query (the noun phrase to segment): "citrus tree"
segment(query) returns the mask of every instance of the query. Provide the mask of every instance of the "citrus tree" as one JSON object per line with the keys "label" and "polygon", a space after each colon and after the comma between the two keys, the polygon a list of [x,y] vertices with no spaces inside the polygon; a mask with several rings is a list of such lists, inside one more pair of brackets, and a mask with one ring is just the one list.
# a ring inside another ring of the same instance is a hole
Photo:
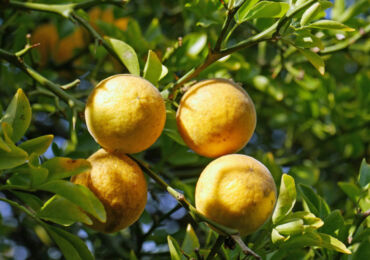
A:
{"label": "citrus tree", "polygon": [[370,233],[370,167],[366,160],[370,154],[369,0],[363,0],[275,0],[227,0],[151,1],[147,0],[25,1],[0,0],[0,259],[288,259],[369,259]]}

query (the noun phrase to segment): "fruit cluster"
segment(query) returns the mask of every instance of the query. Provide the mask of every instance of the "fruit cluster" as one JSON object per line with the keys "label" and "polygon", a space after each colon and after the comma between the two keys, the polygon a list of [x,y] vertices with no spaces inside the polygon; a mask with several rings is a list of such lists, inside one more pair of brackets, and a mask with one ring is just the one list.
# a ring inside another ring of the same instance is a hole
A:
{"label": "fruit cluster", "polygon": [[[232,81],[224,79],[212,79],[199,82],[191,87],[182,98],[176,115],[178,130],[184,141],[193,151],[203,156],[217,158],[208,165],[201,174],[197,183],[195,196],[196,208],[209,219],[231,228],[237,229],[241,235],[250,234],[260,227],[272,213],[276,200],[276,186],[268,169],[254,158],[236,153],[245,146],[253,134],[256,124],[256,111],[252,100],[244,89]],[[90,94],[87,103],[85,113],[87,127],[91,135],[102,148],[88,159],[93,167],[89,172],[75,176],[71,181],[89,187],[102,202],[107,212],[107,222],[102,223],[95,219],[91,227],[104,232],[115,232],[132,224],[139,218],[144,209],[146,202],[147,186],[142,172],[139,166],[125,154],[140,152],[150,147],[162,133],[166,118],[165,103],[158,90],[148,80],[132,75],[120,74],[105,79],[98,84]]]}

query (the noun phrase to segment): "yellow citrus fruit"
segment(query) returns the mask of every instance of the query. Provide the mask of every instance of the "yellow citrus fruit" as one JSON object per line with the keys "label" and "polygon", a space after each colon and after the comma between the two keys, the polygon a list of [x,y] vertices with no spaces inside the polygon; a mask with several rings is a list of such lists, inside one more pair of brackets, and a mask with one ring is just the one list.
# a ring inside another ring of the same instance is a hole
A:
{"label": "yellow citrus fruit", "polygon": [[36,28],[31,37],[31,41],[33,44],[40,43],[40,45],[35,49],[39,52],[40,56],[40,65],[42,66],[46,65],[47,62],[50,56],[55,50],[57,43],[59,39],[57,28],[52,24],[45,24]]}
{"label": "yellow citrus fruit", "polygon": [[211,162],[204,170],[201,174],[196,186],[195,199],[196,208],[208,218],[218,223],[230,228],[237,229],[241,235],[246,235],[251,233],[258,229],[269,217],[272,213],[276,202],[276,187],[273,179],[269,171],[264,165],[254,158],[245,155],[235,154],[223,156]]}
{"label": "yellow citrus fruit", "polygon": [[134,153],[140,152],[150,147],[158,138],[163,130],[166,118],[166,114],[165,103],[158,90],[148,81],[140,77],[127,74],[117,74],[101,81],[94,89],[89,96],[86,107],[85,112],[86,121],[89,132],[99,144],[109,152]]}
{"label": "yellow citrus fruit", "polygon": [[176,116],[178,129],[184,141],[192,150],[201,155],[212,158],[231,153],[237,152],[245,146],[253,134],[256,124],[256,114],[253,102],[247,93],[242,88],[232,81],[224,79],[211,79],[202,81],[196,84],[189,89],[182,98]]}
{"label": "yellow citrus fruit", "polygon": [[91,170],[72,177],[71,181],[77,184],[83,185],[89,188],[103,204],[107,215],[107,221],[103,223],[92,217],[93,223],[90,227],[99,231],[108,233],[115,232],[127,227],[135,222],[141,215],[145,207],[147,199],[147,186],[145,178],[140,168],[135,162],[125,155],[115,155],[108,153],[105,150],[101,149],[88,158],[92,166]]}
{"label": "yellow citrus fruit", "polygon": [[126,31],[127,29],[128,24],[129,20],[129,18],[127,17],[121,17],[123,18],[119,18],[114,21],[114,25],[118,28],[123,31]]}

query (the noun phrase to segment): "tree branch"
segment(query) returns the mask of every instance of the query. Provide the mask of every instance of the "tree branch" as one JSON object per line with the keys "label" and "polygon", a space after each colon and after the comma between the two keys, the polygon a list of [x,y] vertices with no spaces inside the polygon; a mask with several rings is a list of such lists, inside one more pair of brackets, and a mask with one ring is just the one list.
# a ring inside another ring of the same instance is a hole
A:
{"label": "tree branch", "polygon": [[[6,51],[0,48],[0,58],[4,59],[15,66],[19,68],[42,86],[46,88],[52,92],[66,102],[71,108],[75,108],[79,112],[84,110],[85,104],[79,100],[65,92],[63,89],[63,85],[60,85],[49,80],[40,74],[27,64],[23,60],[12,53]],[[74,80],[73,85],[75,85],[78,83]],[[73,84],[70,83],[66,85]]]}

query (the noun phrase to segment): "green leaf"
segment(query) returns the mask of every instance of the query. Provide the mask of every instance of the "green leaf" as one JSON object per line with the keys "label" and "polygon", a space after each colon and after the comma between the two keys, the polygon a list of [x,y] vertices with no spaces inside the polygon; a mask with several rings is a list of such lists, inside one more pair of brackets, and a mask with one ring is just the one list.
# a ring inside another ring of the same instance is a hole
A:
{"label": "green leaf", "polygon": [[292,219],[292,220],[286,223],[276,226],[275,229],[276,230],[280,233],[278,234],[287,235],[292,235],[301,234],[304,230],[304,223],[302,219]]}
{"label": "green leaf", "polygon": [[53,180],[38,186],[35,188],[42,190],[51,192],[59,195],[74,203],[78,206],[85,211],[98,219],[102,222],[106,222],[106,215],[104,207],[98,198],[86,187],[82,185],[75,184],[68,181],[60,180]]}
{"label": "green leaf", "polygon": [[362,191],[356,184],[348,182],[338,182],[338,185],[349,198],[355,203],[357,203],[359,198],[361,197]]}
{"label": "green leaf", "polygon": [[67,226],[71,225],[76,222],[81,222],[91,226],[92,220],[84,213],[80,209],[77,205],[66,199],[58,195],[55,195],[47,201],[37,213],[38,217],[45,219],[43,220],[51,221],[58,224],[62,225]]}
{"label": "green leaf", "polygon": [[[3,117],[1,118],[0,123],[6,122],[12,127],[13,133],[9,137],[15,142],[19,141],[23,136],[28,128],[31,122],[32,112],[30,104],[22,89],[18,89],[16,93],[8,107]],[[1,134],[1,128],[0,131]]]}
{"label": "green leaf", "polygon": [[54,137],[53,135],[45,135],[39,137],[28,140],[19,145],[19,147],[26,151],[28,154],[35,153],[39,155],[40,155],[44,154],[50,145]]}
{"label": "green leaf", "polygon": [[248,20],[259,18],[279,18],[285,15],[285,13],[289,10],[289,6],[290,7],[288,3],[280,2],[264,1],[260,1],[262,2],[257,3],[254,7],[250,9],[248,13],[243,17],[236,22],[241,23]]}
{"label": "green leaf", "polygon": [[310,211],[311,212],[322,219],[327,216],[330,213],[330,209],[326,202],[318,195],[315,192],[312,188],[308,186],[303,184],[299,184],[299,188],[303,197],[304,201],[306,202]]}
{"label": "green leaf", "polygon": [[325,73],[325,65],[323,59],[317,54],[307,49],[303,49],[299,48],[298,49],[308,60],[320,73],[320,74],[324,75]]}
{"label": "green leaf", "polygon": [[131,46],[124,42],[120,40],[112,38],[105,36],[104,38],[114,51],[116,53],[120,60],[126,67],[131,74],[135,75],[140,76],[140,70],[139,63],[136,52],[135,51]]}
{"label": "green leaf", "polygon": [[74,159],[62,157],[55,157],[43,163],[42,166],[49,170],[49,175],[47,180],[49,181],[51,180],[62,179],[82,173],[87,171],[90,170],[91,166],[89,162],[85,159]]}
{"label": "green leaf", "polygon": [[149,50],[147,60],[144,69],[144,78],[151,82],[152,84],[157,85],[158,81],[166,75],[168,71],[166,67],[162,65],[162,64],[156,54],[151,50]]}
{"label": "green leaf", "polygon": [[309,7],[303,14],[301,18],[300,23],[301,26],[305,26],[307,24],[321,11],[320,4],[319,2],[318,2]]}
{"label": "green leaf", "polygon": [[365,188],[368,184],[369,186],[370,180],[370,164],[367,163],[365,159],[363,159],[361,163],[359,176],[358,181],[358,182],[362,188]]}
{"label": "green leaf", "polygon": [[337,251],[343,253],[347,254],[351,254],[351,251],[347,249],[347,248],[342,242],[335,238],[329,235],[321,233],[315,232],[307,232],[303,234],[287,241],[284,245],[284,247],[295,248],[300,247],[298,248],[309,246],[315,246],[323,248],[325,248]]}
{"label": "green leaf", "polygon": [[194,253],[194,249],[198,248],[198,249],[200,248],[200,244],[197,236],[194,230],[191,225],[192,224],[188,224],[186,229],[186,233],[181,247],[184,252],[195,257]]}
{"label": "green leaf", "polygon": [[330,20],[321,20],[310,24],[307,26],[305,26],[309,28],[324,29],[335,30],[350,31],[354,31],[356,30],[343,24],[339,22]]}
{"label": "green leaf", "polygon": [[272,220],[274,224],[278,223],[283,219],[290,213],[294,206],[296,201],[296,189],[294,179],[290,176],[286,174],[283,174],[281,180],[280,190],[279,195],[275,209],[273,213]]}
{"label": "green leaf", "polygon": [[336,231],[341,229],[344,225],[345,223],[342,215],[339,210],[335,210],[329,214],[324,220],[324,225],[320,228],[320,232],[325,233],[331,235],[335,235]]}
{"label": "green leaf", "polygon": [[310,229],[317,229],[323,226],[324,224],[324,223],[321,219],[317,217],[313,214],[309,212],[303,211],[297,211],[299,212],[295,212],[289,215],[288,219],[290,220],[291,218],[294,219],[298,218],[303,220],[305,230]]}
{"label": "green leaf", "polygon": [[42,206],[43,204],[42,200],[38,198],[38,197],[32,194],[18,191],[11,190],[13,191],[10,191],[24,203],[29,207],[31,207],[34,211],[38,211]]}
{"label": "green leaf", "polygon": [[48,169],[42,167],[36,164],[33,164],[32,161],[36,156],[38,160],[38,155],[34,154],[32,154],[29,158],[28,164],[27,164],[16,169],[17,173],[18,173],[29,176],[29,177],[31,181],[31,186],[36,186],[41,184],[44,183],[47,178],[49,173]]}
{"label": "green leaf", "polygon": [[301,48],[312,48],[317,47],[321,50],[323,50],[325,47],[321,40],[317,37],[309,32],[305,30],[300,30],[296,32],[297,36],[296,41],[295,39],[294,45]]}
{"label": "green leaf", "polygon": [[68,260],[93,260],[94,258],[84,242],[76,236],[60,228],[50,225],[44,224],[44,226],[52,238],[56,243],[61,250],[64,256]]}
{"label": "green leaf", "polygon": [[10,148],[2,138],[0,135],[0,149],[3,151],[7,152],[11,152],[11,149]]}
{"label": "green leaf", "polygon": [[176,112],[171,109],[167,109],[166,112],[166,121],[165,126],[163,132],[172,139],[181,145],[186,146],[179,132],[178,132],[176,120]]}
{"label": "green leaf", "polygon": [[248,14],[251,9],[259,0],[245,0],[243,4],[239,9],[236,14],[235,17],[236,22],[239,24],[246,20],[245,18],[246,18]]}
{"label": "green leaf", "polygon": [[13,142],[8,135],[8,130],[4,130],[9,127],[11,126],[7,123],[3,121],[2,126],[2,127],[5,139],[5,144],[9,147],[10,151],[8,152],[2,149],[0,149],[0,170],[5,169],[10,169],[20,165],[26,162],[28,155],[23,149],[17,147]]}
{"label": "green leaf", "polygon": [[176,240],[172,237],[171,236],[167,236],[167,239],[170,253],[171,257],[171,260],[181,260],[181,255],[182,255],[180,247]]}
{"label": "green leaf", "polygon": [[289,239],[291,237],[286,237],[282,235],[274,228],[272,231],[271,235],[271,239],[274,244],[276,243],[280,243],[285,241]]}

